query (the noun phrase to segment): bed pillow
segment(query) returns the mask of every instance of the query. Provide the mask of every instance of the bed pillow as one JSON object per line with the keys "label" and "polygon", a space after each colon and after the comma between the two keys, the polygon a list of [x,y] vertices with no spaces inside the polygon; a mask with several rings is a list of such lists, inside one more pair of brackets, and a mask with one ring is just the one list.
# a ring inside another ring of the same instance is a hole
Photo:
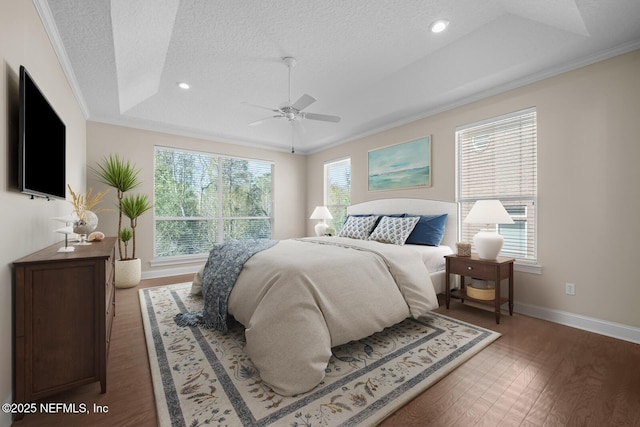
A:
{"label": "bed pillow", "polygon": [[439,246],[443,237],[448,214],[443,214],[441,215],[424,215],[417,217],[419,220],[415,227],[407,239],[405,243],[408,244]]}
{"label": "bed pillow", "polygon": [[[375,229],[379,223],[381,219],[382,219],[383,215],[369,214],[349,214],[347,218],[352,216],[355,217],[362,217],[377,216],[378,219],[376,220],[372,229]],[[397,217],[403,217],[407,215],[403,213],[404,214],[385,214],[384,216]]]}
{"label": "bed pillow", "polygon": [[369,236],[374,226],[378,219],[378,216],[373,215],[369,216],[357,216],[349,215],[342,228],[339,233],[339,237],[345,237],[366,240]]}
{"label": "bed pillow", "polygon": [[369,240],[372,240],[384,243],[389,243],[399,245],[404,245],[408,237],[418,222],[420,218],[416,216],[414,217],[399,217],[383,216],[379,223],[369,237]]}

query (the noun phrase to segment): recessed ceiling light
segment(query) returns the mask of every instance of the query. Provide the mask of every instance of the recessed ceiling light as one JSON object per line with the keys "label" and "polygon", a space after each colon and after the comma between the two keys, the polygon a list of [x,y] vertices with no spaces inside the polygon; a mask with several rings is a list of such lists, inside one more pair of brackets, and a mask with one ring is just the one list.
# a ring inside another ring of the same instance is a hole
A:
{"label": "recessed ceiling light", "polygon": [[188,83],[184,82],[180,82],[176,84],[182,89],[186,89],[185,90],[190,88],[190,85]]}
{"label": "recessed ceiling light", "polygon": [[430,28],[433,33],[439,33],[443,31],[448,27],[450,21],[443,19],[440,20],[438,20],[431,24]]}

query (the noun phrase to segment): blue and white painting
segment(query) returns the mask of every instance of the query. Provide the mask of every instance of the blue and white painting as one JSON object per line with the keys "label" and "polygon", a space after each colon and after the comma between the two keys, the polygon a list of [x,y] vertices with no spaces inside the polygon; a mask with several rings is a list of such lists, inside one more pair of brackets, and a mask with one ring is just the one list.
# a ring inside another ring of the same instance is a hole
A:
{"label": "blue and white painting", "polygon": [[426,137],[368,152],[368,190],[372,191],[425,186],[431,186],[431,148],[430,135]]}

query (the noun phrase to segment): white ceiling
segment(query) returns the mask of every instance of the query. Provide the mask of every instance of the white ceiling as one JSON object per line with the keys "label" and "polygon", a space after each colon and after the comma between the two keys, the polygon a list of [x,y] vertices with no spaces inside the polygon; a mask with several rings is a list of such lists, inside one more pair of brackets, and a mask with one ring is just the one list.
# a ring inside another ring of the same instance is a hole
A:
{"label": "white ceiling", "polygon": [[[290,150],[293,134],[296,153],[308,153],[341,143],[615,55],[640,48],[640,0],[225,0],[33,0],[87,118],[97,121],[280,150]],[[304,111],[341,116],[339,124],[304,119],[295,127],[285,119],[271,119],[255,127],[247,124],[273,114],[248,103],[277,108],[288,102],[288,70],[281,57],[294,56],[298,62],[292,73],[292,102],[307,92],[318,100]],[[429,24],[442,17],[451,22],[445,33],[431,34]],[[192,86],[186,91],[176,87],[181,80]]]}

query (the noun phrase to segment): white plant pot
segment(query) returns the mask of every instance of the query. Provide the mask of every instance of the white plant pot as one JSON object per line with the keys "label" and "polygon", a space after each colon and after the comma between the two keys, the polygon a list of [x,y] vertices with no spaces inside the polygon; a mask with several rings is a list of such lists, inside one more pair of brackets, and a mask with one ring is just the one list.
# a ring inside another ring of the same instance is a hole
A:
{"label": "white plant pot", "polygon": [[138,285],[141,280],[141,260],[137,258],[130,260],[116,260],[115,265],[115,282],[116,288],[130,288]]}

